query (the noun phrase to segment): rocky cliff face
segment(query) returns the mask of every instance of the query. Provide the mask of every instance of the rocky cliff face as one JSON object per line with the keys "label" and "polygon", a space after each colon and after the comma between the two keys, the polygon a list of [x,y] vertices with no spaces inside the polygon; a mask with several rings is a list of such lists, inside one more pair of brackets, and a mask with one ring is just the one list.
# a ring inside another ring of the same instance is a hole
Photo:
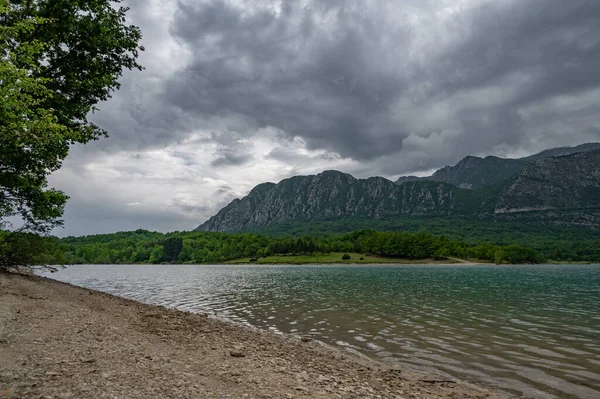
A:
{"label": "rocky cliff face", "polygon": [[419,178],[412,176],[402,176],[395,183],[400,184],[417,179],[424,180],[430,180],[449,183],[461,188],[474,189],[490,185],[499,183],[517,174],[524,166],[539,160],[552,157],[565,156],[574,154],[600,150],[600,143],[588,143],[573,147],[563,147],[546,150],[534,155],[528,157],[517,159],[509,159],[490,156],[483,158],[471,156],[467,156],[453,166],[446,166],[438,170],[431,176]]}
{"label": "rocky cliff face", "polygon": [[[518,220],[537,223],[555,223],[567,225],[582,225],[595,228],[600,228],[600,150],[553,158],[543,158],[520,168],[514,177],[497,184],[474,190],[462,189],[448,183],[424,180],[412,181],[399,185],[381,177],[357,179],[347,174],[335,171],[326,171],[317,175],[292,177],[277,184],[267,183],[256,186],[244,199],[236,199],[199,227],[198,230],[227,232],[244,230],[266,226],[288,221],[327,219],[350,217],[376,219],[401,216],[417,218],[421,217],[462,216]],[[472,157],[462,164],[468,170],[473,162],[477,164],[483,159]],[[486,162],[498,162],[499,157]]]}
{"label": "rocky cliff face", "polygon": [[236,231],[298,219],[353,217],[379,218],[401,215],[413,216],[434,215],[447,215],[453,208],[456,188],[448,184],[433,182],[407,184],[400,187],[388,180],[381,177],[375,177],[367,179],[356,179],[350,175],[336,171],[326,171],[317,175],[293,177],[282,181],[276,185],[272,184],[258,186],[242,199],[236,199],[203,224],[197,228],[203,231]]}
{"label": "rocky cliff face", "polygon": [[600,150],[560,157],[541,159],[531,164],[526,165],[520,172],[502,191],[498,199],[494,213],[498,214],[531,211],[541,211],[575,209],[600,208]]}
{"label": "rocky cliff face", "polygon": [[423,180],[427,180],[427,178],[420,177],[414,176],[410,175],[412,176],[402,176],[397,179],[394,183],[400,185],[405,183],[408,182],[418,181]]}
{"label": "rocky cliff face", "polygon": [[516,174],[527,162],[516,159],[505,159],[491,156],[484,158],[469,156],[462,159],[459,163],[452,167],[447,166],[435,172],[429,179],[436,181],[446,182],[462,188],[470,189],[477,188],[496,183],[506,179]]}

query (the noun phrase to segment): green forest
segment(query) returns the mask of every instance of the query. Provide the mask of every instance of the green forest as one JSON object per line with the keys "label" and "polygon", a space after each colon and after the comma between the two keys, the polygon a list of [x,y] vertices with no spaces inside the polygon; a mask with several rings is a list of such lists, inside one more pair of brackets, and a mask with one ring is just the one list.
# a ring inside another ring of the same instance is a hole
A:
{"label": "green forest", "polygon": [[302,231],[332,231],[332,226],[324,222],[308,226],[288,226],[287,235],[282,231],[286,226],[272,227],[269,232],[224,233],[191,231],[166,233],[152,232],[140,229],[136,231],[63,238],[41,236],[36,234],[0,232],[0,265],[62,264],[197,263],[220,263],[242,259],[255,261],[272,256],[289,256],[340,253],[355,253],[381,257],[414,260],[460,258],[501,264],[540,263],[551,261],[576,262],[600,262],[600,241],[595,230],[558,228],[521,225],[519,229],[507,224],[451,224],[443,220],[431,220],[428,227],[433,233],[416,231],[416,225],[405,224],[402,231],[380,231],[369,229],[326,235],[308,234],[300,235]]}
{"label": "green forest", "polygon": [[425,232],[438,236],[442,236],[474,246],[489,243],[500,246],[507,246],[513,244],[523,245],[536,251],[544,258],[559,261],[590,262],[600,262],[600,230],[583,227],[565,226],[550,223],[542,224],[521,219],[517,221],[499,221],[474,218],[425,217],[421,218],[395,217],[380,219],[371,219],[352,217],[348,218],[311,220],[297,220],[251,230],[248,232],[276,237],[287,236],[291,237],[324,235],[329,236],[336,236],[364,229],[370,229],[381,231],[416,233]]}
{"label": "green forest", "polygon": [[[76,237],[59,238],[30,235],[24,238],[37,241],[37,248],[43,248],[35,259],[30,259],[29,263],[70,264],[189,263],[219,263],[244,258],[255,259],[275,255],[290,255],[339,252],[347,252],[376,255],[383,257],[419,260],[424,259],[446,259],[450,257],[481,260],[498,263],[539,263],[547,260],[535,250],[517,244],[497,245],[486,243],[475,245],[462,241],[450,239],[445,236],[424,233],[384,232],[365,230],[329,237],[310,236],[294,237],[271,237],[264,235],[245,233],[236,234],[201,232],[176,232],[165,234],[143,230],[137,230],[132,232],[124,232]],[[25,248],[25,243],[21,240],[18,245]],[[19,251],[4,251],[14,253]]]}

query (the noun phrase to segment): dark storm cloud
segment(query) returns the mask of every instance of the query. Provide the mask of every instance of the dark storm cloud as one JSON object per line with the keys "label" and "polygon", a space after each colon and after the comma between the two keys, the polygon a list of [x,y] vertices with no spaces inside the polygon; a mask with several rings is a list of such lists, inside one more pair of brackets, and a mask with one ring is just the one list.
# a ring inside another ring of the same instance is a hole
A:
{"label": "dark storm cloud", "polygon": [[[280,14],[268,9],[250,12],[221,1],[207,3],[181,2],[171,32],[193,51],[193,59],[165,85],[165,101],[186,113],[204,117],[241,118],[249,128],[274,127],[289,135],[303,137],[310,148],[324,148],[358,160],[367,160],[401,151],[406,137],[412,132],[425,137],[433,133],[454,130],[457,150],[461,156],[471,152],[490,151],[496,145],[517,146],[527,141],[529,126],[520,113],[521,107],[558,95],[572,94],[598,87],[600,83],[600,2],[536,0],[532,1],[486,2],[442,21],[428,33],[425,26],[415,27],[404,13],[386,3],[313,2],[302,8],[295,2],[285,2]],[[416,13],[426,13],[432,3],[408,3]],[[590,126],[573,126],[568,133],[583,136]],[[435,115],[435,103],[450,109],[444,115]],[[499,99],[489,104],[491,89]]]}
{"label": "dark storm cloud", "polygon": [[[507,140],[518,141],[526,136],[529,126],[524,125],[518,113],[520,108],[553,96],[575,94],[598,87],[600,83],[600,2],[580,1],[563,2],[543,0],[506,3],[500,2],[485,4],[477,8],[459,21],[461,28],[466,29],[467,39],[447,48],[439,59],[446,60],[437,65],[433,74],[443,78],[438,80],[436,92],[446,94],[496,85],[501,85],[512,77],[516,80],[511,89],[515,91],[514,96],[503,104],[485,109],[476,109],[482,115],[461,113],[457,115],[461,126],[466,134],[486,134],[493,138],[503,136]],[[588,126],[573,126],[575,132],[586,130]],[[600,106],[600,99],[596,99],[596,106]]]}
{"label": "dark storm cloud", "polygon": [[580,0],[565,2],[542,0],[532,0],[525,2],[502,2],[486,3],[476,8],[457,22],[467,35],[467,39],[445,50],[442,57],[446,61],[438,65],[436,73],[450,72],[443,88],[447,90],[460,90],[465,88],[485,86],[512,73],[521,73],[530,78],[519,97],[519,101],[535,100],[550,95],[576,91],[598,85],[600,74],[599,66],[600,24],[600,2]]}
{"label": "dark storm cloud", "polygon": [[221,1],[208,4],[193,4],[181,3],[173,28],[173,33],[186,42],[196,52],[193,61],[168,84],[166,94],[168,103],[175,104],[187,112],[209,116],[242,116],[250,128],[274,127],[289,134],[305,137],[312,148],[326,147],[335,142],[335,150],[357,157],[378,155],[391,145],[397,148],[400,143],[391,126],[385,126],[386,108],[405,84],[395,74],[380,70],[374,65],[383,50],[378,44],[386,40],[390,34],[401,41],[408,33],[403,29],[394,28],[388,32],[356,10],[330,9],[318,5],[301,9],[288,4],[279,16],[265,10],[248,16]]}

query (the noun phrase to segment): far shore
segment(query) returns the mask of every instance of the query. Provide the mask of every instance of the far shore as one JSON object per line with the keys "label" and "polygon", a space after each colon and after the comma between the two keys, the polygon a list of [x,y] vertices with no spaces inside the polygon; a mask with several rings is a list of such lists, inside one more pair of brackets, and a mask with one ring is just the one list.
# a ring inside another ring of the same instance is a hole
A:
{"label": "far shore", "polygon": [[0,398],[113,398],[225,398],[442,398],[495,399],[511,397],[503,392],[493,391],[464,382],[391,364],[383,364],[326,347],[308,339],[285,337],[229,323],[201,314],[193,314],[145,304],[39,277],[0,273]]}
{"label": "far shore", "polygon": [[304,264],[325,265],[331,264],[340,265],[446,265],[469,264],[475,265],[484,264],[491,264],[478,260],[469,260],[450,257],[443,259],[426,258],[420,259],[392,258],[366,254],[354,253],[347,253],[348,259],[343,258],[346,253],[338,252],[326,254],[302,255],[271,256],[256,258],[243,258],[225,262],[222,264],[270,264],[274,265],[281,264],[300,265]]}
{"label": "far shore", "polygon": [[[537,264],[515,264],[505,263],[499,264],[478,260],[465,260],[461,259],[451,260],[435,260],[431,259],[417,260],[400,260],[387,262],[353,261],[314,262],[310,261],[297,261],[293,260],[285,261],[250,261],[250,257],[224,262],[204,263],[192,263],[188,262],[184,263],[119,263],[105,264],[87,263],[69,264],[54,266],[59,268],[77,265],[81,266],[112,265],[119,265],[123,266],[134,265],[159,266],[181,265],[200,266],[217,266],[221,265],[226,266],[236,265],[241,266],[376,266],[438,266],[442,267],[447,266],[506,266],[535,265]],[[600,265],[599,263],[590,262],[548,261],[537,265]]]}

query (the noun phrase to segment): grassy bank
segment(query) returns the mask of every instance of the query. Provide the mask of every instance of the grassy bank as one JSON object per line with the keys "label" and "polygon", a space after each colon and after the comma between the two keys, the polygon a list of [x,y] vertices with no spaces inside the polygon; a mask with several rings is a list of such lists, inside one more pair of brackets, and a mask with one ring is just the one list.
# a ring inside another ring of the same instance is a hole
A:
{"label": "grassy bank", "polygon": [[[224,264],[445,264],[464,263],[457,259],[437,260],[432,258],[416,260],[384,257],[354,253],[333,252],[326,254],[300,255],[286,255],[270,256],[258,258],[242,258],[226,262]],[[344,259],[345,254],[349,255],[349,259]]]}

